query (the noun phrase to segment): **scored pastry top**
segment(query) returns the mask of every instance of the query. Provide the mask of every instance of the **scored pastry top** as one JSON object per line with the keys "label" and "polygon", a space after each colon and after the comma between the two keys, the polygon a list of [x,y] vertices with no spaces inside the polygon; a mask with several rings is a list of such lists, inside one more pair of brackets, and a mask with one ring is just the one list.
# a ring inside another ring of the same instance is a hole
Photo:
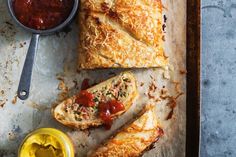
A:
{"label": "scored pastry top", "polygon": [[151,67],[164,67],[168,62],[168,60],[165,56],[163,50],[162,14],[162,4],[160,0],[109,0],[111,1],[103,0],[82,0],[79,15],[79,53],[78,68],[86,69],[115,67],[129,68],[136,67],[134,68]]}

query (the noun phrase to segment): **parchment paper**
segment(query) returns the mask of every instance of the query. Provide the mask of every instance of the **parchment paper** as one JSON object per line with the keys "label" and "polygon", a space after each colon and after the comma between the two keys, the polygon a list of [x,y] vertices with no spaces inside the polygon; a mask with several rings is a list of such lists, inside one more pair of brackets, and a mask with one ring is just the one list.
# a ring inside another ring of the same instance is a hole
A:
{"label": "parchment paper", "polygon": [[[135,74],[138,80],[139,97],[128,112],[115,121],[110,131],[99,128],[85,131],[73,130],[65,127],[56,122],[52,117],[50,111],[51,106],[65,98],[77,93],[80,89],[80,84],[84,78],[89,78],[91,83],[98,82],[108,78],[124,70],[125,69],[114,70],[110,69],[106,70],[80,71],[76,71],[77,51],[78,35],[77,31],[78,27],[75,22],[63,32],[50,36],[41,37],[33,73],[31,92],[29,100],[23,101],[18,100],[16,96],[16,92],[21,72],[31,35],[14,24],[7,11],[6,1],[0,0],[0,157],[13,157],[17,156],[17,150],[20,143],[27,133],[37,128],[44,127],[53,127],[61,130],[67,133],[73,140],[78,157],[83,156],[90,150],[106,139],[111,135],[121,126],[134,117],[142,109],[145,104],[151,103],[156,105],[157,114],[161,121],[164,131],[164,136],[156,143],[154,148],[144,154],[144,156],[154,157],[181,157],[185,156],[185,152],[186,98],[185,67],[186,45],[186,0],[168,0],[162,1],[165,7],[164,12],[167,18],[165,38],[165,52],[170,60],[170,66],[165,69],[140,69],[132,70]],[[165,94],[173,97],[182,92],[185,93],[177,99],[177,105],[174,109],[174,113],[172,118],[167,121],[167,117],[170,111],[169,105],[171,100],[159,98]],[[154,84],[158,88],[150,92],[149,87]],[[150,95],[155,98],[150,99]]]}

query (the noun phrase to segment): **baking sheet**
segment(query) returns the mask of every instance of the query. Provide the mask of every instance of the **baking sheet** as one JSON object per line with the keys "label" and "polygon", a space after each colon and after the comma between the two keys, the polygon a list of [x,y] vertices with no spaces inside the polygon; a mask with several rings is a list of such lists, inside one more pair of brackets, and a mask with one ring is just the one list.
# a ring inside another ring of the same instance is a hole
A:
{"label": "baking sheet", "polygon": [[[9,157],[16,156],[18,147],[23,138],[31,131],[37,128],[44,127],[54,127],[67,133],[73,139],[78,157],[83,156],[90,150],[106,139],[111,135],[121,126],[134,117],[143,107],[146,103],[151,103],[156,104],[157,114],[160,119],[165,133],[163,137],[156,143],[154,148],[144,154],[144,156],[177,157],[185,156],[186,118],[186,77],[185,73],[186,53],[186,0],[167,0],[163,1],[165,8],[164,13],[167,17],[165,40],[165,51],[170,60],[170,66],[165,69],[140,69],[132,70],[135,74],[138,80],[139,97],[128,112],[115,121],[110,131],[99,128],[85,131],[73,130],[65,127],[57,123],[52,117],[50,113],[51,106],[65,98],[72,95],[80,90],[80,85],[84,78],[89,78],[91,83],[99,82],[125,70],[119,69],[112,69],[81,71],[76,71],[78,33],[77,31],[78,27],[75,22],[68,28],[62,32],[54,35],[41,38],[34,68],[32,82],[30,98],[25,101],[18,100],[16,96],[16,92],[22,68],[30,39],[30,34],[15,25],[8,14],[6,4],[4,0],[0,0],[0,100],[0,156]],[[170,99],[160,99],[161,91],[165,90],[169,96],[174,97],[184,92],[177,100],[177,106],[175,107],[173,117],[167,121],[168,114],[171,112],[169,105]],[[149,88],[153,84],[157,87],[156,91],[150,91]],[[155,97],[150,100],[150,95]]]}

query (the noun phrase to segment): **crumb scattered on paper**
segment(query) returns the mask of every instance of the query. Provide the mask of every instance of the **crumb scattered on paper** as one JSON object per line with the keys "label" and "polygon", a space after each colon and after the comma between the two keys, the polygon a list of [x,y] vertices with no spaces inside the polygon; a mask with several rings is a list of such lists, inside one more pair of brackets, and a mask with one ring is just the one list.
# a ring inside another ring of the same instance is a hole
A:
{"label": "crumb scattered on paper", "polygon": [[187,74],[187,71],[184,69],[182,69],[178,71],[181,73],[179,74],[183,75]]}
{"label": "crumb scattered on paper", "polygon": [[166,120],[168,120],[172,118],[174,113],[174,110],[177,105],[177,101],[176,103],[177,99],[184,93],[179,93],[178,95],[174,97],[172,96],[168,97],[169,101],[168,101],[167,105],[170,109],[170,110],[166,118]]}
{"label": "crumb scattered on paper", "polygon": [[141,88],[144,84],[144,82],[141,82],[140,84]]}
{"label": "crumb scattered on paper", "polygon": [[64,78],[60,77],[57,77],[58,81],[59,79],[58,90],[60,90],[60,93],[58,94],[57,101],[61,101],[65,99],[69,96],[69,88],[66,86]]}
{"label": "crumb scattered on paper", "polygon": [[153,101],[155,102],[166,101],[166,106],[169,108],[165,120],[167,120],[172,119],[172,118],[174,114],[174,110],[177,105],[177,100],[180,96],[184,94],[181,89],[181,87],[180,82],[176,81],[170,81],[171,85],[172,84],[174,91],[168,91],[168,87],[167,89],[165,85],[163,85],[160,87],[158,87],[155,80],[153,76],[150,75],[150,76],[152,80],[153,81],[149,82],[148,90],[145,94],[148,98],[148,99]]}
{"label": "crumb scattered on paper", "polygon": [[169,80],[170,80],[170,74],[168,70],[165,70],[163,73],[163,78]]}
{"label": "crumb scattered on paper", "polygon": [[0,108],[3,108],[6,103],[6,101],[4,100],[0,100]]}
{"label": "crumb scattered on paper", "polygon": [[177,94],[182,93],[181,89],[180,88],[180,82],[175,81],[171,81],[171,83],[175,84],[175,90]]}
{"label": "crumb scattered on paper", "polygon": [[58,85],[58,89],[60,90],[64,90],[62,91],[66,90],[67,92],[68,89],[65,84],[63,80],[61,80]]}
{"label": "crumb scattered on paper", "polygon": [[9,132],[8,135],[8,139],[11,141],[15,140],[17,137],[16,133],[12,132]]}
{"label": "crumb scattered on paper", "polygon": [[15,95],[12,101],[12,104],[16,104],[17,102],[17,95]]}
{"label": "crumb scattered on paper", "polygon": [[160,98],[163,100],[167,99],[169,96],[170,98],[170,96],[167,89],[163,88],[160,90]]}
{"label": "crumb scattered on paper", "polygon": [[149,86],[149,91],[155,92],[157,88],[157,87],[154,82],[151,82]]}
{"label": "crumb scattered on paper", "polygon": [[80,88],[78,87],[78,83],[76,79],[74,80],[73,81],[75,90],[76,89]]}
{"label": "crumb scattered on paper", "polygon": [[0,91],[1,96],[3,96],[5,93],[5,91],[3,90]]}
{"label": "crumb scattered on paper", "polygon": [[159,102],[160,101],[159,96],[156,92],[157,90],[157,85],[156,85],[154,80],[156,80],[152,77],[151,76],[152,80],[149,84],[147,95],[149,100],[154,100],[152,101]]}

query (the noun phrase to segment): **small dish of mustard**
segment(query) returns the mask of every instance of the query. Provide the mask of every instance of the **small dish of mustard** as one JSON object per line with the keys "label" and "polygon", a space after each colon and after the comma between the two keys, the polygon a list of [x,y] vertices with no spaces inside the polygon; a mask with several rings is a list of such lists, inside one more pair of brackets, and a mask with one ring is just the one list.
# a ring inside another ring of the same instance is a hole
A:
{"label": "small dish of mustard", "polygon": [[64,133],[63,132],[53,128],[41,128],[32,132],[28,135],[25,138],[19,148],[18,155],[18,157],[74,157],[74,148],[72,142],[68,136]]}

